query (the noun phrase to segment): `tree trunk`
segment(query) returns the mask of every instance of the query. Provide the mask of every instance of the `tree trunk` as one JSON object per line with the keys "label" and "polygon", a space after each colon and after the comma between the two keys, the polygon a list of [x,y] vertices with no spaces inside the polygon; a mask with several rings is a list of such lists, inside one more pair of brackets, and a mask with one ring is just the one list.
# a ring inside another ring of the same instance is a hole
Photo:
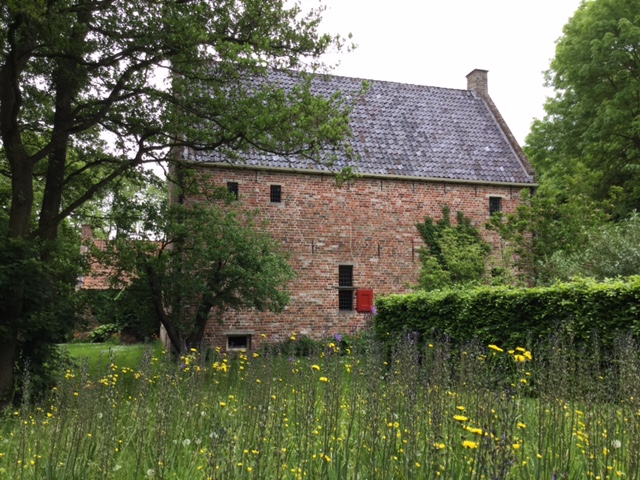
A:
{"label": "tree trunk", "polygon": [[176,330],[170,317],[165,311],[162,299],[162,287],[155,271],[151,266],[146,266],[146,272],[151,292],[154,310],[158,319],[165,329],[173,347],[178,355],[185,351],[185,345],[180,335]]}
{"label": "tree trunk", "polygon": [[207,302],[202,302],[197,310],[193,330],[186,340],[186,344],[187,348],[196,347],[200,347],[204,339],[205,328],[209,318],[209,314],[214,304]]}
{"label": "tree trunk", "polygon": [[[9,233],[3,259],[11,269],[11,263],[16,271],[21,272],[20,263],[27,258],[26,244],[29,230],[33,200],[33,190],[31,181],[33,172],[32,164],[24,158],[13,165],[12,188],[12,200],[9,221]],[[0,404],[8,401],[13,397],[15,357],[24,304],[24,280],[18,275],[10,288],[5,288],[1,294],[3,298],[0,303],[6,306],[0,321],[0,326],[7,331],[5,335],[0,336]]]}
{"label": "tree trunk", "polygon": [[15,357],[18,340],[17,331],[14,329],[0,340],[0,408],[11,402],[13,398],[14,388],[14,370]]}

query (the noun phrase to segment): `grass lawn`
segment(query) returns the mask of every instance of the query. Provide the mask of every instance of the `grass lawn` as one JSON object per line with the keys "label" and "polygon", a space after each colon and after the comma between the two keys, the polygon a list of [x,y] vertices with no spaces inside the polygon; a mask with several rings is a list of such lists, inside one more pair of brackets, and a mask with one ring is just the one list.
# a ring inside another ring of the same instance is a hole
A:
{"label": "grass lawn", "polygon": [[115,363],[120,367],[125,367],[133,369],[139,369],[143,355],[146,350],[151,348],[154,353],[159,353],[162,349],[161,343],[145,344],[119,345],[108,343],[76,343],[61,345],[69,354],[72,359],[80,366],[87,365],[88,369],[91,374],[97,374],[106,371],[111,363]]}
{"label": "grass lawn", "polygon": [[268,479],[295,480],[385,480],[586,479],[597,480],[640,479],[640,349],[633,339],[620,339],[607,363],[598,351],[582,350],[559,338],[529,350],[519,347],[511,350],[494,345],[408,342],[394,346],[371,343],[366,352],[354,352],[328,338],[322,351],[305,357],[258,352],[190,352],[177,359],[163,353],[160,344],[124,346],[105,344],[76,344],[65,346],[72,357],[99,372],[89,376],[84,368],[69,367],[43,401],[0,412],[0,478],[40,479],[135,480],[147,479],[242,480]]}

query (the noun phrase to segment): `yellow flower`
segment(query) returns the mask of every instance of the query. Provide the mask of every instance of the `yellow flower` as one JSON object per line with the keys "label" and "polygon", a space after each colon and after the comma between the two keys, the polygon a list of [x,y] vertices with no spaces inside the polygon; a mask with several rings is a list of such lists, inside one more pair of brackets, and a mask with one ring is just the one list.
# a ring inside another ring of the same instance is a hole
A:
{"label": "yellow flower", "polygon": [[327,383],[325,382],[329,382],[329,379],[328,378],[323,376],[324,377],[320,377],[319,380],[319,381],[323,382]]}
{"label": "yellow flower", "polygon": [[488,348],[498,352],[504,352],[504,350],[496,345],[492,344],[488,345]]}
{"label": "yellow flower", "polygon": [[513,356],[515,357],[514,358],[515,362],[520,363],[524,363],[526,360],[525,356],[517,354]]}
{"label": "yellow flower", "polygon": [[514,450],[516,450],[520,449],[521,445],[517,443],[515,444],[512,445],[512,446]]}
{"label": "yellow flower", "polygon": [[462,444],[464,448],[475,449],[479,448],[479,444],[480,443],[467,440],[464,440]]}
{"label": "yellow flower", "polygon": [[315,364],[311,366],[312,369],[318,371],[320,370],[320,366],[319,366]]}
{"label": "yellow flower", "polygon": [[456,408],[460,411],[464,411],[467,409],[463,406],[457,406]]}
{"label": "yellow flower", "polygon": [[453,418],[457,421],[464,422],[468,421],[468,417],[461,415],[454,415]]}
{"label": "yellow flower", "polygon": [[446,448],[446,445],[443,443],[434,443],[434,448],[441,450]]}
{"label": "yellow flower", "polygon": [[476,428],[467,426],[465,429],[470,432],[475,434],[482,435],[483,433],[482,429],[480,428]]}
{"label": "yellow flower", "polygon": [[526,424],[522,423],[523,422],[518,422],[517,427],[521,429],[525,429],[526,428]]}

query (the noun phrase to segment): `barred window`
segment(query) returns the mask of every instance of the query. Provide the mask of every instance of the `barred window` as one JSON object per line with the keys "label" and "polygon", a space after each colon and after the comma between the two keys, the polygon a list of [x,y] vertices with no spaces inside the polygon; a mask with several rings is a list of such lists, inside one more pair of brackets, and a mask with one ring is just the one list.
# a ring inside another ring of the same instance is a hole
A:
{"label": "barred window", "polygon": [[237,182],[227,182],[227,189],[229,193],[233,198],[238,199],[239,187]]}
{"label": "barred window", "polygon": [[273,203],[281,203],[282,199],[282,194],[281,185],[271,185],[270,188],[270,202]]}
{"label": "barred window", "polygon": [[338,295],[339,311],[352,311],[354,306],[353,268],[353,265],[339,265],[338,280]]}
{"label": "barred window", "polygon": [[490,215],[497,213],[502,211],[502,198],[500,197],[489,197],[489,211]]}

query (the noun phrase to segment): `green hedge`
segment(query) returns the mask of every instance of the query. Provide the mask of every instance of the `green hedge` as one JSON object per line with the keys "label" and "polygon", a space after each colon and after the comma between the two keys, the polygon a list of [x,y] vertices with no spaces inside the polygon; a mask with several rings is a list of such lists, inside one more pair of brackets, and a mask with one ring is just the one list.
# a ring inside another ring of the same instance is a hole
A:
{"label": "green hedge", "polygon": [[375,334],[380,339],[406,332],[418,332],[427,336],[449,336],[455,341],[478,340],[487,344],[493,343],[510,348],[530,345],[561,330],[579,341],[589,341],[596,334],[602,345],[610,345],[617,334],[630,331],[637,336],[640,332],[639,308],[640,294],[640,275],[620,280],[598,282],[588,279],[581,279],[548,287],[523,288],[486,286],[467,289],[442,290],[384,297],[376,299],[377,314],[374,323]]}

